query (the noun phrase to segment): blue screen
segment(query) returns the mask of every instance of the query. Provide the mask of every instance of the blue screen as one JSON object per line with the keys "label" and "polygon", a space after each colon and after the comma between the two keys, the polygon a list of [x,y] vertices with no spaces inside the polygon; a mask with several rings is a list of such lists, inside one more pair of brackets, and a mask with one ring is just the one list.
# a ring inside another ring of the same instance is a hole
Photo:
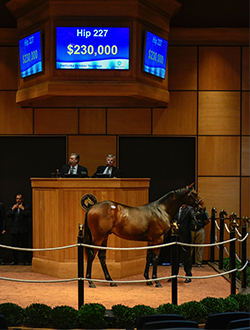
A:
{"label": "blue screen", "polygon": [[23,39],[19,40],[19,50],[20,62],[21,78],[23,78],[39,72],[42,72],[42,58],[41,39],[41,35],[40,31],[30,35]]}
{"label": "blue screen", "polygon": [[146,35],[145,46],[144,58],[143,69],[144,71],[153,75],[155,75],[162,78],[165,78],[166,72],[167,50],[168,45],[168,41],[148,31],[147,31]]}
{"label": "blue screen", "polygon": [[129,28],[121,27],[117,28],[69,27],[56,27],[56,69],[106,69],[129,70]]}

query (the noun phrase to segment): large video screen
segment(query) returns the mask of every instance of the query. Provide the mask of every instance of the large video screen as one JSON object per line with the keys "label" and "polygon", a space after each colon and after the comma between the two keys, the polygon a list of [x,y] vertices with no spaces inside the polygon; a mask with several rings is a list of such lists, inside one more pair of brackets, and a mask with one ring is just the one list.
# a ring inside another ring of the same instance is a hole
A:
{"label": "large video screen", "polygon": [[23,39],[19,40],[19,48],[20,68],[21,78],[22,78],[35,74],[39,72],[42,72],[43,68],[42,67],[42,53],[41,32],[39,31],[35,33],[30,35]]}
{"label": "large video screen", "polygon": [[94,27],[56,27],[56,69],[94,69],[129,70],[129,27],[110,27],[106,28]]}
{"label": "large video screen", "polygon": [[168,45],[168,41],[148,31],[146,31],[144,50],[143,57],[143,71],[153,75],[155,75],[162,78],[165,78],[166,72],[167,50]]}

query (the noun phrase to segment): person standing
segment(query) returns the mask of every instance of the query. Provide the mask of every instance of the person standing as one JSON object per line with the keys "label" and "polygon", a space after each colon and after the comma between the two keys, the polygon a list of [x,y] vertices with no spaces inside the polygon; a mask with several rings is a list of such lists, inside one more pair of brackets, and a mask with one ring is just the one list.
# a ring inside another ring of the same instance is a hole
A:
{"label": "person standing", "polygon": [[[11,228],[12,246],[15,247],[20,247],[24,248],[28,248],[28,243],[30,228],[28,218],[32,217],[31,216],[31,210],[29,206],[24,204],[24,199],[22,194],[16,194],[16,202],[10,209],[7,213],[7,218],[12,218]],[[13,260],[9,265],[18,265],[18,251],[13,249]],[[28,251],[23,251],[23,261],[24,265],[29,265],[29,255]]]}
{"label": "person standing", "polygon": [[87,168],[80,165],[79,166],[79,162],[80,156],[76,153],[71,153],[70,157],[69,158],[69,164],[67,165],[63,165],[61,171],[61,177],[65,177],[65,174],[74,175],[78,175],[78,177],[80,177],[82,176],[82,172],[84,172],[86,176],[88,176],[88,172]]}
{"label": "person standing", "polygon": [[[204,244],[205,236],[205,231],[204,227],[209,223],[209,216],[207,211],[205,210],[204,214],[198,211],[197,210],[196,217],[196,221],[194,220],[193,219],[191,227],[192,239],[192,243],[195,244]],[[197,267],[201,267],[202,266],[203,252],[203,247],[201,246],[195,246],[197,247],[193,247],[191,252],[192,254],[194,250],[195,252],[195,263]]]}
{"label": "person standing", "polygon": [[[0,203],[0,237],[6,233],[6,227],[5,214],[5,210],[4,205],[1,201]],[[3,251],[2,253],[3,249],[1,247],[0,249],[0,265],[4,265],[3,256]],[[2,241],[2,239],[0,239],[0,244]]]}
{"label": "person standing", "polygon": [[[183,204],[179,209],[179,211],[176,216],[179,230],[179,239],[178,237],[179,242],[186,243],[190,244],[192,242],[191,227],[192,222],[195,218],[195,212],[194,208],[185,204]],[[192,276],[192,263],[191,248],[190,246],[178,245],[178,266],[177,275],[179,271],[179,266],[180,260],[183,264],[186,275],[187,276]],[[184,283],[187,283],[191,282],[191,278],[186,278]]]}
{"label": "person standing", "polygon": [[115,160],[115,156],[111,154],[108,154],[106,158],[106,165],[104,165],[98,166],[96,171],[93,175],[92,177],[94,178],[97,177],[97,173],[100,173],[107,174],[112,178],[121,178],[121,170],[114,166]]}

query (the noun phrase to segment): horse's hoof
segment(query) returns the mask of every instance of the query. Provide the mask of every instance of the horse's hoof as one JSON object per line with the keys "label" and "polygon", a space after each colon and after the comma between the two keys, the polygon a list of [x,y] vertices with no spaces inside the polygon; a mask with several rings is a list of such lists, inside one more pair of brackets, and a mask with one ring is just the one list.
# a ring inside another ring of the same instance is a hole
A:
{"label": "horse's hoof", "polygon": [[95,284],[93,283],[89,283],[89,287],[92,288],[96,288]]}
{"label": "horse's hoof", "polygon": [[147,284],[146,285],[150,286],[154,284],[150,281],[149,281],[145,283]]}
{"label": "horse's hoof", "polygon": [[112,287],[117,287],[117,284],[115,282],[111,282],[110,285]]}
{"label": "horse's hoof", "polygon": [[161,283],[157,282],[156,281],[155,287],[162,287]]}

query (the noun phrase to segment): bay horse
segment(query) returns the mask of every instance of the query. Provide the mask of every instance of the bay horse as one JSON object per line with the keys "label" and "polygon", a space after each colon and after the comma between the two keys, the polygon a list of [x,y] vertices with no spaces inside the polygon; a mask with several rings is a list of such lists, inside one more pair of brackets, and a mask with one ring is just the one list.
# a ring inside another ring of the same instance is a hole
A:
{"label": "bay horse", "polygon": [[[149,246],[158,245],[163,243],[164,237],[168,232],[171,226],[171,223],[182,204],[187,204],[204,212],[205,206],[202,200],[191,184],[191,185],[168,193],[156,201],[137,207],[126,206],[112,201],[103,201],[95,204],[86,212],[85,219],[84,242],[86,244],[107,247],[107,243],[109,234],[114,234],[121,238],[136,241],[147,241]],[[154,279],[157,287],[162,287],[157,278],[157,273],[158,257],[160,252],[160,248],[156,248],[147,250],[146,264],[144,274],[145,279],[149,280],[149,268],[151,261],[153,265],[152,279]],[[92,264],[97,252],[97,249],[86,247],[87,261],[87,265],[86,276],[89,280],[89,287],[96,287],[91,279]],[[99,249],[98,256],[106,280],[109,281],[111,286],[116,286],[109,273],[106,263],[106,249]],[[153,285],[150,281],[146,284]]]}

